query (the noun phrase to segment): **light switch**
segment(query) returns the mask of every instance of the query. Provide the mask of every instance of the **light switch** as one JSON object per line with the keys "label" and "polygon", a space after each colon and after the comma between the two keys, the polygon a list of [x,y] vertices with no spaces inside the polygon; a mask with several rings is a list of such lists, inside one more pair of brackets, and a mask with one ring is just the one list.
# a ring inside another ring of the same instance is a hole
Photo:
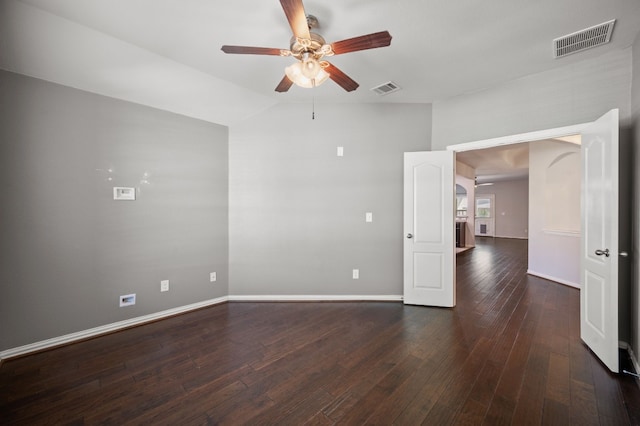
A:
{"label": "light switch", "polygon": [[359,279],[359,269],[353,269],[352,272],[352,279]]}
{"label": "light switch", "polygon": [[365,216],[365,219],[368,223],[373,221],[373,213],[371,212],[367,212]]}
{"label": "light switch", "polygon": [[339,157],[343,157],[344,155],[344,148],[342,146],[338,146],[340,147],[337,147],[337,156]]}

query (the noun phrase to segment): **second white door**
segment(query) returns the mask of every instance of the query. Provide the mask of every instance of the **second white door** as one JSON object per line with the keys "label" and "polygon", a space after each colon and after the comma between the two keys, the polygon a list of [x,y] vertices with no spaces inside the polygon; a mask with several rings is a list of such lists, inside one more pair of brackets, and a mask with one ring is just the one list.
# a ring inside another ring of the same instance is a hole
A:
{"label": "second white door", "polygon": [[455,306],[455,246],[454,223],[456,203],[455,196],[455,153],[450,151],[437,151],[433,152],[421,152],[405,153],[404,174],[404,304],[449,307]]}

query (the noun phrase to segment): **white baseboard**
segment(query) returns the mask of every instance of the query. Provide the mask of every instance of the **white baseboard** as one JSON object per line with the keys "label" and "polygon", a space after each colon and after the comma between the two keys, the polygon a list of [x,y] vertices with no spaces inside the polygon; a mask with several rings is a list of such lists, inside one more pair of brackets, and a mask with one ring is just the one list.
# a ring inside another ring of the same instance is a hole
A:
{"label": "white baseboard", "polygon": [[35,352],[105,334],[169,317],[179,314],[228,301],[229,297],[222,297],[166,310],[151,314],[101,326],[65,335],[2,351],[0,353],[0,362],[6,359],[24,355]]}
{"label": "white baseboard", "polygon": [[576,283],[550,276],[546,274],[542,274],[531,270],[527,270],[527,274],[532,275],[548,280],[556,282],[561,284],[579,289],[580,289],[580,287],[579,283]]}
{"label": "white baseboard", "polygon": [[271,302],[309,301],[324,301],[328,302],[339,301],[391,301],[395,302],[404,300],[402,295],[229,295],[229,301]]}
{"label": "white baseboard", "polygon": [[0,352],[0,365],[4,360],[63,345],[121,330],[153,321],[159,320],[190,311],[230,301],[251,301],[255,302],[274,301],[278,302],[305,301],[403,301],[403,295],[337,295],[333,296],[325,295],[254,295],[250,296],[227,296],[195,303],[143,316],[117,322],[65,335],[5,350]]}

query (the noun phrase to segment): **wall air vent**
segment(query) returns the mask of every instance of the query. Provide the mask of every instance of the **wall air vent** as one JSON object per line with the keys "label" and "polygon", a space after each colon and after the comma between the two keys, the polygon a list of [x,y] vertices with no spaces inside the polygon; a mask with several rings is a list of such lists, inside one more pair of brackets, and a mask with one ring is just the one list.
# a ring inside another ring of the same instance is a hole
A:
{"label": "wall air vent", "polygon": [[559,58],[591,48],[605,44],[610,41],[615,21],[615,19],[604,23],[599,24],[583,30],[557,38],[553,40],[554,58]]}
{"label": "wall air vent", "polygon": [[371,90],[379,95],[384,95],[397,91],[401,89],[398,85],[390,81],[388,82],[370,89]]}

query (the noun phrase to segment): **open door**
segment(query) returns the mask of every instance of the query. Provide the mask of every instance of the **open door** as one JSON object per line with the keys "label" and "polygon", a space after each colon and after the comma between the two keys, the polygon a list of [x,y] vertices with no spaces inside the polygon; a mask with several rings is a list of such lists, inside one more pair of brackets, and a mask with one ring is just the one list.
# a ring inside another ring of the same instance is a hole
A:
{"label": "open door", "polygon": [[439,151],[435,152],[423,152],[405,153],[404,166],[404,304],[450,307],[455,306],[455,225],[454,221],[456,213],[455,186],[455,151]]}
{"label": "open door", "polygon": [[618,167],[618,109],[610,111],[585,129],[582,133],[582,214],[581,229],[582,233],[580,306],[581,312],[581,338],[609,369],[614,372],[619,372],[618,339]]}

